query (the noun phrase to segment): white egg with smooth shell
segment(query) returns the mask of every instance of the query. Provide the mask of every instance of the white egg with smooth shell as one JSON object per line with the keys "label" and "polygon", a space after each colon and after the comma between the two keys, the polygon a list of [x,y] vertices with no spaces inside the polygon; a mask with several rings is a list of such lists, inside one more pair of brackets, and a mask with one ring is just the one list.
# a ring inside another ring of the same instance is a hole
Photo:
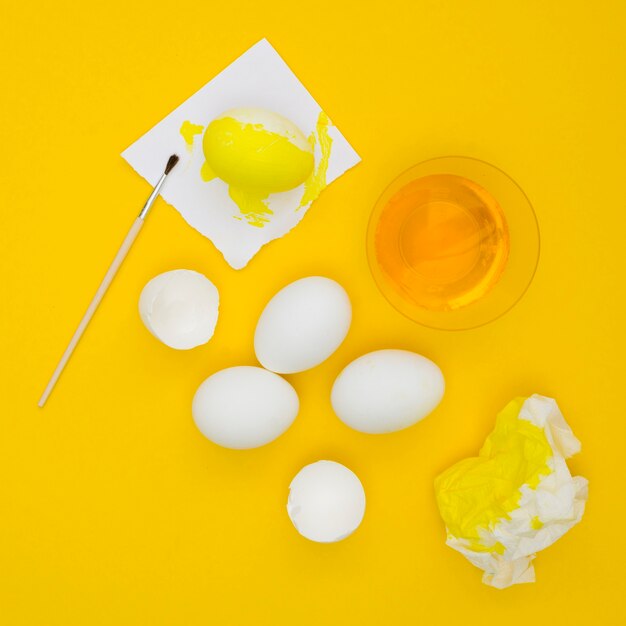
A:
{"label": "white egg with smooth shell", "polygon": [[306,466],[295,476],[290,485],[287,507],[289,517],[300,534],[310,540],[324,543],[337,542],[351,535],[359,526],[364,516],[366,503],[365,492],[359,479],[352,471],[343,465],[332,461],[323,460]]}
{"label": "white egg with smooth shell", "polygon": [[352,312],[350,300],[344,288],[335,281],[324,277],[314,276],[300,279],[281,289],[269,302],[263,311],[257,324],[254,340],[255,353],[261,364],[266,368],[277,373],[288,374],[304,371],[317,366],[333,354],[344,340],[350,327]]}
{"label": "white egg with smooth shell", "polygon": [[201,433],[210,440],[223,447],[235,449],[246,449],[260,447],[274,440],[286,431],[296,418],[299,408],[299,400],[296,392],[288,382],[276,374],[258,367],[248,366],[238,366],[219,371],[205,380],[196,391],[192,405],[193,418]]}
{"label": "white egg with smooth shell", "polygon": [[332,388],[331,400],[334,411],[345,424],[356,430],[367,433],[388,433],[409,427],[421,420],[435,409],[443,397],[445,386],[443,374],[437,365],[425,357],[406,350],[380,350],[363,355],[352,362],[339,374]]}
{"label": "white egg with smooth shell", "polygon": [[149,281],[142,290],[139,300],[139,314],[149,332],[167,346],[180,350],[188,350],[208,342],[213,336],[218,317],[219,305],[219,294],[214,284],[202,274],[192,270],[178,269],[160,274]]}

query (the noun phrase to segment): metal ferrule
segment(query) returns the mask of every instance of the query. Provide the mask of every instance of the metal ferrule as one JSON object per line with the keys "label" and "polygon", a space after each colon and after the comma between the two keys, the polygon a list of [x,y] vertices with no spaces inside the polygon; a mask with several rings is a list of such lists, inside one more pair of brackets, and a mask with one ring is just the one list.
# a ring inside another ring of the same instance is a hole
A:
{"label": "metal ferrule", "polygon": [[145,219],[145,218],[159,194],[161,186],[162,186],[167,176],[166,174],[163,174],[157,183],[138,216],[141,219]]}

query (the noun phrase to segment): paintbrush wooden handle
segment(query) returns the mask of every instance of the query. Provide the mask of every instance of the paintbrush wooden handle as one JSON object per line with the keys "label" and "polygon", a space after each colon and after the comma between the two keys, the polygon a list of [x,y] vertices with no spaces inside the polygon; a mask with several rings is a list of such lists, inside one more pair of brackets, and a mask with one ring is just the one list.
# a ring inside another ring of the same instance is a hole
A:
{"label": "paintbrush wooden handle", "polygon": [[38,403],[39,407],[43,407],[92,318],[129,251],[144,223],[143,219],[138,217],[134,222],[118,251],[78,326],[48,383]]}

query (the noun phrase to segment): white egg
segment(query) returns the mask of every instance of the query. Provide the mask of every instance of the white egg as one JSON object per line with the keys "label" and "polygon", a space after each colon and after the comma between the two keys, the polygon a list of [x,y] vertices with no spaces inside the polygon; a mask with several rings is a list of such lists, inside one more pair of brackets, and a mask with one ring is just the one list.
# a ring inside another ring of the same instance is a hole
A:
{"label": "white egg", "polygon": [[294,526],[302,536],[313,541],[325,543],[336,542],[346,538],[358,528],[364,516],[366,501],[364,489],[358,477],[347,467],[332,461],[322,460],[304,467],[291,482],[287,506],[288,514]]}
{"label": "white egg", "polygon": [[343,287],[333,280],[324,277],[314,276],[298,280],[286,286],[273,297],[262,312],[255,331],[254,345],[257,358],[264,367],[274,372],[286,374],[300,372],[316,366],[331,356],[343,341],[350,327],[352,312],[349,298]]}
{"label": "white egg", "polygon": [[443,375],[438,366],[428,359],[418,354],[402,350],[380,350],[362,356],[351,363],[339,374],[332,388],[331,400],[334,411],[343,422],[356,430],[367,433],[388,433],[406,428],[421,420],[437,407],[443,396],[445,387]]}
{"label": "white egg", "polygon": [[187,350],[208,342],[213,336],[218,317],[219,301],[219,294],[213,283],[200,273],[190,270],[180,269],[162,273],[148,282],[141,293],[139,301],[139,313],[147,329],[159,340],[170,347],[181,350]]}
{"label": "white egg", "polygon": [[197,390],[193,400],[192,411],[195,423],[202,434],[215,443],[224,447],[236,449],[246,449],[259,447],[272,441],[286,431],[296,418],[299,408],[299,400],[296,392],[290,384],[278,375],[258,367],[246,366],[226,368],[214,374],[205,380]]}

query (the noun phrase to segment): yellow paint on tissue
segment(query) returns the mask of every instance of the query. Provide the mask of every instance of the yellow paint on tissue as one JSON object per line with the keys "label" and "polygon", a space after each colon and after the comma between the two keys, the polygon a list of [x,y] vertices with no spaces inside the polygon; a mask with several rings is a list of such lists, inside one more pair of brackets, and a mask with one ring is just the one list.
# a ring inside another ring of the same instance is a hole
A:
{"label": "yellow paint on tissue", "polygon": [[229,195],[235,203],[243,216],[250,225],[261,228],[268,222],[272,212],[265,202],[266,198],[262,195],[258,195],[254,192],[237,188],[231,186],[229,189]]}
{"label": "yellow paint on tissue", "polygon": [[320,160],[315,170],[308,179],[304,182],[304,193],[300,203],[299,208],[305,207],[317,198],[321,192],[327,185],[326,179],[329,161],[332,145],[332,137],[329,136],[328,130],[330,123],[328,116],[322,111],[319,115],[315,132],[311,134],[308,140],[314,151],[317,142],[319,142],[321,155]]}
{"label": "yellow paint on tissue", "polygon": [[184,140],[189,151],[193,150],[194,137],[204,131],[204,127],[201,125],[195,124],[189,121],[184,121],[180,128],[180,133]]}
{"label": "yellow paint on tissue", "polygon": [[552,450],[543,430],[526,420],[518,418],[525,398],[518,398],[509,403],[498,415],[495,428],[486,440],[477,457],[466,459],[454,465],[438,477],[435,482],[436,497],[441,514],[450,533],[457,538],[469,540],[472,550],[501,552],[503,547],[498,544],[489,546],[481,543],[481,530],[491,530],[500,520],[509,519],[509,514],[518,507],[522,486],[536,488],[542,477],[552,473],[547,461],[552,457]]}

